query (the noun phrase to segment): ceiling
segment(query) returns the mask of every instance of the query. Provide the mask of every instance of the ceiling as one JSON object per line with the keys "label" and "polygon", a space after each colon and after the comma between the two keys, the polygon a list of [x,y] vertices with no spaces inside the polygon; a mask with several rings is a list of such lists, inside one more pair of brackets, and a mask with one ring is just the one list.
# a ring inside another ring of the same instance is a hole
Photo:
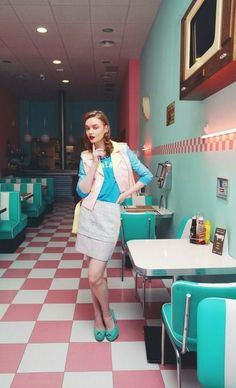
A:
{"label": "ceiling", "polygon": [[[36,99],[48,99],[55,98],[59,90],[66,90],[67,96],[74,100],[115,100],[119,94],[119,92],[129,59],[139,57],[162,0],[0,0],[0,84],[4,85],[15,93],[18,97]],[[47,34],[39,34],[35,29],[40,26],[45,26],[48,30]],[[104,47],[99,43],[105,40],[114,41],[114,45],[110,47]],[[63,62],[58,66],[51,62],[57,58]],[[103,32],[103,28],[112,28],[114,32]],[[62,79],[68,79],[70,84],[62,85]]]}

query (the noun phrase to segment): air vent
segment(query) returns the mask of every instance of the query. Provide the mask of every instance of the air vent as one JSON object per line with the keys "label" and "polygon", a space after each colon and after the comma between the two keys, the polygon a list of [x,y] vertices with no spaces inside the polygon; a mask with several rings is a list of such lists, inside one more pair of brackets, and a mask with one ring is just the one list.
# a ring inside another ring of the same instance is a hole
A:
{"label": "air vent", "polygon": [[28,80],[29,79],[29,75],[27,74],[16,74],[14,77],[18,80]]}
{"label": "air vent", "polygon": [[107,74],[108,73],[112,73],[116,74],[118,71],[118,66],[107,66],[106,69]]}
{"label": "air vent", "polygon": [[106,82],[105,87],[114,88],[115,85],[112,83],[107,83]]}

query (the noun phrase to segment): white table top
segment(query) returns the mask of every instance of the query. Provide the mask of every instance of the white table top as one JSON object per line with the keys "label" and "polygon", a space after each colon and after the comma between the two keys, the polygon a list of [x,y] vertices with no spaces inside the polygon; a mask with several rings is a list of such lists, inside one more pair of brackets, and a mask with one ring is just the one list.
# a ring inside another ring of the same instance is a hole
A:
{"label": "white table top", "polygon": [[232,274],[236,274],[236,259],[226,254],[222,255],[212,254],[212,244],[206,245],[201,245],[191,244],[188,239],[157,239],[155,240],[132,240],[127,243],[131,259],[133,262],[135,269],[144,276],[161,276],[184,275],[201,275]]}
{"label": "white table top", "polygon": [[[165,218],[169,218],[173,217],[173,212],[168,209],[164,208],[165,207],[160,207],[156,205],[150,205],[155,213],[157,217]],[[127,209],[135,209],[136,206],[131,205],[133,206],[125,205],[127,206],[122,207],[122,210],[125,211]],[[145,207],[145,206],[146,205],[142,206]],[[153,210],[148,210],[151,211]]]}

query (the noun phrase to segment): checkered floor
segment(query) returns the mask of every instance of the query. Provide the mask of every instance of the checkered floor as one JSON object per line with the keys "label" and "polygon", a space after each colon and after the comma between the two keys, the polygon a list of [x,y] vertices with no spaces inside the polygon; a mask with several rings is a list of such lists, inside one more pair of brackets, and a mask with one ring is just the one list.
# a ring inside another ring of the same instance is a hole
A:
{"label": "checkered floor", "polygon": [[[120,245],[116,247],[112,260],[108,263],[107,274],[111,307],[115,309],[120,331],[119,339],[112,343],[107,342],[97,343],[93,336],[93,317],[90,292],[87,277],[87,264],[74,249],[74,238],[71,234],[73,203],[55,204],[54,211],[46,216],[44,221],[38,228],[27,228],[26,239],[14,254],[0,254],[0,388],[79,388],[128,388],[159,387],[174,388],[176,384],[176,371],[173,365],[168,365],[163,368],[156,364],[147,364],[143,332],[143,325],[159,324],[160,310],[161,304],[169,299],[169,284],[160,280],[153,282],[147,293],[148,301],[147,315],[148,319],[144,320],[140,301],[135,298],[134,287],[134,277],[131,269],[126,269],[123,285],[120,278]],[[183,374],[183,387],[199,387],[194,370],[184,369]]]}

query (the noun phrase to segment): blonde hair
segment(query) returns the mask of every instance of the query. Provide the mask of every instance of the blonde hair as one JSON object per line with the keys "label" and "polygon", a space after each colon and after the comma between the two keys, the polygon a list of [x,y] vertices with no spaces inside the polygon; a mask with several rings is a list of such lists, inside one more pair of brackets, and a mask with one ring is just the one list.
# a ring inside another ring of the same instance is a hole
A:
{"label": "blonde hair", "polygon": [[[95,117],[99,119],[103,122],[103,124],[107,126],[108,130],[104,135],[104,142],[106,155],[109,156],[113,150],[113,146],[110,137],[110,124],[108,119],[105,113],[101,111],[97,110],[93,110],[95,111],[90,111],[84,114],[83,118],[82,116],[82,121],[85,128],[85,124],[88,119],[91,118]],[[92,145],[85,134],[84,135],[84,140],[85,146],[87,150],[92,151]]]}

